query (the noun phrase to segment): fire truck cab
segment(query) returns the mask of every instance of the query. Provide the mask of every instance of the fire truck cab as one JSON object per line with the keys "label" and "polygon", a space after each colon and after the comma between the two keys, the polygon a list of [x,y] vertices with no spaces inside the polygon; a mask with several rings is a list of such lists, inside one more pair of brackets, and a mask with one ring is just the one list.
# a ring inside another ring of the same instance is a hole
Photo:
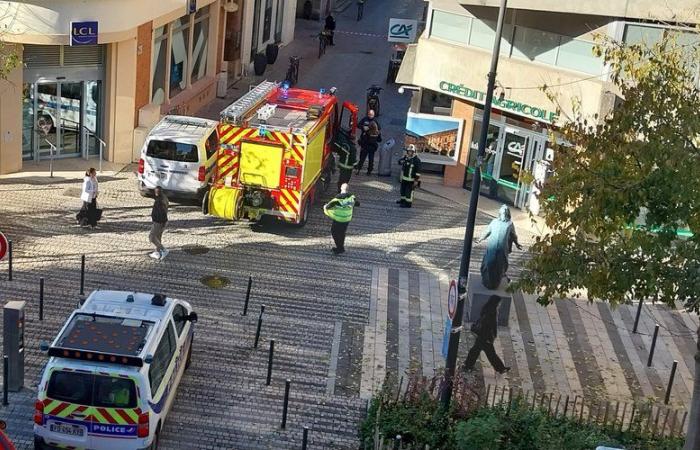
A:
{"label": "fire truck cab", "polygon": [[341,108],[335,94],[292,88],[265,81],[222,111],[218,132],[220,141],[211,188],[202,205],[204,214],[232,220],[242,219],[257,220],[266,215],[276,217],[287,222],[301,226],[305,224],[314,201],[319,193],[328,189],[335,167],[332,151],[335,144],[354,145],[354,132],[357,122],[357,106],[348,102],[343,103]]}

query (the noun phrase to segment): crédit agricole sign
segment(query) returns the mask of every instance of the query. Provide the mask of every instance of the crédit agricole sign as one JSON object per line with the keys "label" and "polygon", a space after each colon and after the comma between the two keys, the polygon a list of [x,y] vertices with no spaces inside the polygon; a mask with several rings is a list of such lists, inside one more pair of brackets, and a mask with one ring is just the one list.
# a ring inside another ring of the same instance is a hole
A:
{"label": "cr\u00e9dit agricole sign", "polygon": [[[536,107],[528,104],[505,98],[503,99],[493,98],[492,105],[502,110],[508,111],[540,121],[551,123],[555,122],[558,118],[557,112],[550,111],[545,108]],[[485,102],[486,93],[478,90],[472,89],[460,84],[456,84],[445,81],[440,81],[439,86],[440,90],[447,93],[484,104]]]}

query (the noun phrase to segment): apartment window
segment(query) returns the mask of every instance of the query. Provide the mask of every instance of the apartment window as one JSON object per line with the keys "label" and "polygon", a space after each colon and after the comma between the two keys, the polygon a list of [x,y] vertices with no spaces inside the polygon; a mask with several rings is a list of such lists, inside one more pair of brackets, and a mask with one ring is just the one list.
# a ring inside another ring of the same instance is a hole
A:
{"label": "apartment window", "polygon": [[435,10],[433,12],[431,28],[431,37],[435,37],[456,43],[466,45],[468,43],[472,19],[468,17],[462,16],[441,11]]}
{"label": "apartment window", "polygon": [[603,63],[602,59],[595,56],[593,52],[595,44],[590,42],[578,40],[568,40],[564,37],[562,43],[559,48],[556,65],[560,67],[594,75],[598,75],[602,73],[603,69]]}
{"label": "apartment window", "polygon": [[154,30],[154,40],[152,58],[152,94],[151,99],[154,104],[161,104],[165,101],[166,71],[168,39],[167,25]]}
{"label": "apartment window", "polygon": [[172,98],[187,87],[187,75],[188,67],[187,67],[189,51],[190,23],[190,16],[188,15],[175,20],[171,25],[172,29],[171,48],[170,77],[170,97]]}
{"label": "apartment window", "polygon": [[653,45],[661,41],[664,36],[664,28],[638,25],[625,25],[624,42],[631,44],[640,44]]}
{"label": "apartment window", "polygon": [[[488,50],[492,50],[493,48],[495,37],[496,23],[492,21],[486,21],[475,19],[472,22],[469,40],[469,44],[473,46]],[[500,53],[502,55],[508,55],[510,52],[510,45],[506,37],[512,36],[512,25],[504,24],[502,34]]]}
{"label": "apartment window", "polygon": [[195,16],[193,32],[192,63],[192,68],[191,81],[194,82],[205,76],[206,72],[208,49],[209,23],[209,5],[198,11]]}
{"label": "apartment window", "polygon": [[561,36],[556,34],[518,26],[516,28],[512,54],[517,57],[522,57],[531,60],[553,65],[556,63],[557,54],[557,50],[560,44]]}

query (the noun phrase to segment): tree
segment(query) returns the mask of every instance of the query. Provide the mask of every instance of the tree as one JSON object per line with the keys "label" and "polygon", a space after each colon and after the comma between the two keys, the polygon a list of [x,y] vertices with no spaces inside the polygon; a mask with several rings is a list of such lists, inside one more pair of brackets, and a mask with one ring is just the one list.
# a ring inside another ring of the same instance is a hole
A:
{"label": "tree", "polygon": [[[560,131],[565,144],[555,144],[554,174],[542,190],[542,214],[549,230],[538,238],[530,250],[532,255],[514,288],[539,295],[538,302],[548,304],[558,297],[570,296],[610,302],[613,306],[639,300],[649,300],[675,306],[682,304],[690,311],[699,312],[700,306],[700,97],[695,74],[698,70],[688,61],[699,61],[697,48],[691,45],[679,45],[675,39],[667,39],[654,45],[626,45],[607,40],[600,43],[596,50],[609,67],[612,85],[619,91],[621,103],[604,117],[584,117],[577,105]],[[698,350],[695,357],[695,382],[685,449],[700,450],[700,328]]]}
{"label": "tree", "polygon": [[0,39],[0,80],[5,80],[11,71],[20,65],[20,57],[16,50],[16,48],[7,44]]}

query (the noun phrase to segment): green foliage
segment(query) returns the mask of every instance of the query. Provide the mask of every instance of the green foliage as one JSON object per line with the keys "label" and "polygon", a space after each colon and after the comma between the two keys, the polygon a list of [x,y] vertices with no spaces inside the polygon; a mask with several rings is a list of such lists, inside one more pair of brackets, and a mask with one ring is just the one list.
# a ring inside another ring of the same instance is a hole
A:
{"label": "green foliage", "polygon": [[[532,255],[519,281],[512,288],[539,294],[541,303],[549,303],[556,297],[584,294],[591,300],[600,299],[618,304],[640,299],[650,299],[670,304],[682,301],[690,310],[700,310],[700,211],[700,121],[696,119],[700,106],[700,97],[690,60],[698,61],[698,48],[678,45],[673,39],[666,39],[652,47],[637,45],[627,46],[610,41],[600,44],[598,51],[611,69],[610,77],[623,102],[605,117],[584,117],[575,103],[573,117],[559,130],[567,145],[555,145],[554,175],[545,186],[541,197],[548,199],[543,205],[542,212],[549,231],[537,239],[530,250]],[[677,231],[688,227],[694,236],[680,240]]]}
{"label": "green foliage", "polygon": [[503,407],[482,407],[470,413],[469,417],[462,419],[455,418],[453,412],[447,413],[441,410],[436,401],[408,402],[384,402],[377,422],[380,400],[374,399],[371,405],[367,419],[363,422],[360,434],[365,448],[373,448],[375,425],[378,425],[379,433],[388,442],[399,433],[402,437],[404,444],[410,443],[415,448],[424,448],[427,443],[431,449],[452,450],[590,450],[599,445],[617,446],[630,450],[670,450],[681,449],[682,438],[663,438],[651,436],[634,431],[623,432],[596,424],[582,424],[571,418],[551,417],[546,410],[532,409],[522,403],[514,402],[510,409]]}
{"label": "green foliage", "polygon": [[0,79],[6,79],[9,73],[14,69],[20,65],[20,56],[17,51],[16,47],[8,46],[5,42],[0,41]]}

